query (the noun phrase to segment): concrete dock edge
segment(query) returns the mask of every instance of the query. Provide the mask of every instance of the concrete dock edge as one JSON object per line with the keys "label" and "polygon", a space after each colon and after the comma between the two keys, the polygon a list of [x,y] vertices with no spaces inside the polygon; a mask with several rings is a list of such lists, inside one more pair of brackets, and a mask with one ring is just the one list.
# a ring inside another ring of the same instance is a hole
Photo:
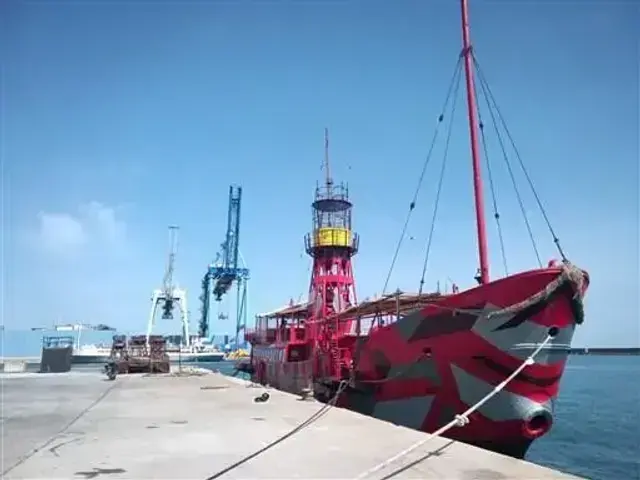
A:
{"label": "concrete dock edge", "polygon": [[[251,388],[248,380],[196,371],[159,375],[121,375],[113,382],[96,373],[70,372],[66,374],[8,374],[2,376],[5,395],[3,441],[5,446],[3,479],[60,478],[86,478],[108,472],[109,480],[140,478],[169,479],[205,479],[279,438],[312,416],[323,405],[313,401],[302,401],[296,396],[263,387]],[[334,407],[320,418],[280,444],[225,474],[222,478],[331,478],[340,479],[353,478],[423,438],[425,434]],[[521,479],[567,479],[576,477],[442,438],[435,438],[432,442],[372,478],[382,478],[396,471],[393,478],[462,479],[480,478]],[[266,390],[271,397],[265,403],[254,400]]]}

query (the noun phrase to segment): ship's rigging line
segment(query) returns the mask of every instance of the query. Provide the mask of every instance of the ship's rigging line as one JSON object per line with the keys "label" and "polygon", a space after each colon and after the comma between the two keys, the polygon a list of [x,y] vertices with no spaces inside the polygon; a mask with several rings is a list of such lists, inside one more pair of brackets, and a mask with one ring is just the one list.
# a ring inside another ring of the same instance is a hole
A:
{"label": "ship's rigging line", "polygon": [[[542,268],[542,262],[532,229],[527,214],[522,197],[518,188],[517,182],[504,144],[503,138],[498,127],[495,114],[490,101],[484,80],[480,79],[480,85],[493,125],[507,170],[513,186],[518,204],[529,236],[538,265]],[[480,131],[482,138],[485,157],[485,161],[489,174],[491,190],[494,197],[494,215],[497,221],[499,221],[499,216],[495,202],[495,194],[485,138],[484,126],[481,115],[478,99],[476,99]],[[498,223],[499,234],[505,268],[505,272],[507,271],[506,262],[506,257],[504,253],[504,246],[500,226]]]}
{"label": "ship's rigging line", "polygon": [[[575,284],[576,298],[581,295],[582,273],[567,260],[535,189],[499,109],[475,58],[472,51],[472,57],[487,100],[492,103],[515,152],[521,167],[525,174],[563,261],[563,273],[543,290],[520,303],[486,314],[487,319],[497,315],[515,312],[548,298],[566,281]],[[450,83],[442,112],[439,116],[433,138],[419,178],[418,184],[405,221],[382,291],[384,296],[403,241],[405,237],[411,215],[415,207],[427,167],[430,161],[444,116],[455,86],[460,77],[464,50],[459,57]],[[258,456],[304,429],[326,414],[336,403],[341,393],[348,387],[347,380],[342,380],[332,398],[310,417],[288,432],[260,449],[207,478],[206,480],[214,480]],[[465,426],[469,421],[468,416],[480,407],[501,390],[527,366],[533,363],[533,359],[539,352],[556,334],[549,333],[547,339],[539,345],[529,358],[524,362],[504,381],[494,388],[492,392],[462,414],[457,415],[446,427],[445,431],[457,425]],[[406,450],[388,460],[382,467],[377,466],[357,478],[363,478],[401,457],[406,455],[436,436],[444,433],[441,429]],[[433,303],[432,306],[453,312],[481,314],[482,312],[477,309],[451,308]],[[582,318],[578,318],[575,323],[582,323]],[[357,362],[352,368],[357,368]],[[353,315],[358,315],[357,310]]]}
{"label": "ship's rigging line", "polygon": [[[459,85],[459,81],[461,77],[463,55],[461,54],[456,63],[452,77],[449,84],[445,101],[442,109],[437,121],[437,123],[428,153],[423,165],[416,190],[409,208],[402,232],[395,251],[382,291],[384,295],[400,249],[403,242],[411,215],[415,207],[427,167],[430,162],[437,138],[440,127],[444,119],[446,111],[455,88],[457,94],[456,85]],[[342,380],[339,385],[335,393],[328,402],[324,404],[321,408],[307,419],[282,436],[258,450],[210,476],[205,480],[213,480],[218,478],[256,457],[294,435],[316,421],[327,413],[336,404],[339,397],[342,392],[348,385],[347,380]],[[356,369],[357,361],[352,368]],[[451,122],[448,127],[451,128]]]}
{"label": "ship's rigging line", "polygon": [[[461,75],[461,69],[458,69],[459,74],[454,88],[453,99],[445,143],[442,164],[440,172],[430,229],[425,254],[421,276],[419,284],[419,290],[418,295],[422,295],[425,279],[435,226],[446,167],[448,157],[449,149],[458,97]],[[462,55],[458,58],[462,59]]]}
{"label": "ship's rigging line", "polygon": [[422,168],[414,194],[407,213],[401,234],[396,246],[389,270],[387,274],[381,294],[384,297],[394,268],[403,242],[405,238],[411,216],[415,208],[427,168],[430,162],[438,136],[440,128],[445,117],[445,114],[456,85],[458,85],[461,77],[463,56],[459,55],[448,88],[445,100],[440,114],[437,119],[436,127],[434,131],[429,149]]}
{"label": "ship's rigging line", "polygon": [[[363,479],[383,469],[397,460],[408,455],[413,451],[425,444],[434,438],[440,436],[456,426],[463,427],[470,423],[469,416],[501,391],[528,366],[533,365],[538,354],[555,336],[557,331],[550,331],[545,340],[539,344],[529,357],[501,383],[494,387],[492,391],[463,413],[456,415],[453,420],[436,431],[402,451],[357,476],[357,480]],[[406,467],[402,467],[397,471],[382,478],[385,480],[389,479],[401,472],[422,462],[422,458],[413,462]]]}
{"label": "ship's rigging line", "polygon": [[[564,262],[568,260],[566,256],[536,189],[499,107],[488,82],[482,70],[473,49],[470,53],[479,80],[479,84],[495,131],[505,164],[515,192],[517,200],[538,265],[542,267],[541,257],[515,176],[498,123],[502,126],[516,157],[555,244],[556,248]],[[416,189],[407,214],[400,237],[397,243],[389,270],[387,274],[381,296],[385,295],[401,248],[406,235],[411,216],[415,208],[427,168],[430,162],[441,124],[452,96],[453,102],[449,127],[450,136],[461,72],[462,60],[464,56],[464,50],[460,55],[451,79],[442,111],[438,118],[437,124],[427,156],[423,165]],[[476,95],[477,112],[485,159],[487,167],[494,211],[494,217],[496,221],[505,276],[509,274],[504,239],[498,209],[492,170],[489,161],[487,145],[478,99]],[[419,290],[419,294],[423,292],[424,283],[439,201],[445,164],[443,163],[426,250]],[[446,162],[449,140],[448,136],[444,156],[444,162]]]}
{"label": "ship's rigging line", "polygon": [[[434,208],[420,282],[419,295],[422,295],[426,270],[428,263],[435,224],[448,154],[459,90],[462,73],[462,61],[465,53],[461,51],[448,87],[446,97],[440,114],[437,123],[427,156],[424,162],[415,192],[399,239],[397,243],[393,258],[387,274],[381,296],[384,296],[394,268],[400,249],[405,238],[411,215],[416,205],[417,200],[427,168],[431,160],[440,127],[445,117],[450,100],[453,99],[450,112],[445,146]],[[360,342],[356,348],[354,364],[350,370],[355,371],[361,358],[361,350],[364,344]],[[369,325],[368,334],[372,331],[377,316],[373,316]],[[412,368],[414,364],[410,364],[406,370]],[[406,373],[403,369],[398,375]],[[422,361],[422,357],[415,361]],[[355,315],[359,315],[356,309]],[[375,381],[367,383],[379,383]]]}
{"label": "ship's rigging line", "polygon": [[[506,256],[506,252],[501,225],[496,192],[493,179],[493,174],[490,161],[484,129],[484,125],[482,117],[478,99],[476,94],[476,101],[479,125],[485,162],[487,169],[490,188],[492,198],[492,202],[499,240],[501,253],[505,275],[508,276],[508,265]],[[475,78],[474,76],[474,92],[478,91]]]}
{"label": "ship's rigging line", "polygon": [[564,262],[568,261],[563,249],[548,216],[526,167],[506,122],[496,101],[493,93],[473,50],[470,54],[488,105],[493,104],[493,109],[489,108],[490,112],[494,111],[509,141],[530,188],[547,226],[557,250]]}

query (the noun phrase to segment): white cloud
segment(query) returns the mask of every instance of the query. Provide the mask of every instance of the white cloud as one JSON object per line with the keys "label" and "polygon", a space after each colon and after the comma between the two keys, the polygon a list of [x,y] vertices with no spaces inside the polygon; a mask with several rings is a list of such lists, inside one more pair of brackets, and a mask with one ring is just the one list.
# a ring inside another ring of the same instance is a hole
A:
{"label": "white cloud", "polygon": [[78,206],[77,214],[41,212],[38,216],[39,221],[36,242],[39,247],[51,253],[65,255],[76,253],[89,246],[103,248],[121,246],[124,242],[126,235],[126,223],[118,218],[116,209],[95,201]]}
{"label": "white cloud", "polygon": [[86,243],[87,239],[86,233],[82,224],[79,220],[68,214],[52,213],[42,213],[39,214],[39,242],[42,247],[53,251],[64,250],[77,247]]}
{"label": "white cloud", "polygon": [[85,205],[82,205],[79,210],[84,217],[86,223],[86,227],[93,230],[94,234],[104,240],[111,243],[118,243],[123,242],[126,234],[126,225],[123,221],[116,219],[116,209],[104,205],[95,201],[93,201]]}

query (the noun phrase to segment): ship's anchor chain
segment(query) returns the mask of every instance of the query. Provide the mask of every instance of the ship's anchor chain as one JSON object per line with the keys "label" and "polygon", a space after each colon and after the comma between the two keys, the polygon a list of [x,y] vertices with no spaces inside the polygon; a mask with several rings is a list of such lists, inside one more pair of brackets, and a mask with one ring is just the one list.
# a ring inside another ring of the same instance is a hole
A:
{"label": "ship's anchor chain", "polygon": [[[402,451],[355,477],[357,479],[363,479],[385,468],[394,462],[406,456],[429,441],[442,435],[454,427],[463,427],[470,423],[469,416],[501,391],[516,377],[527,367],[535,363],[535,358],[538,354],[551,340],[558,332],[550,330],[547,337],[517,369],[502,382],[495,387],[492,391],[471,407],[461,414],[455,415],[454,419],[436,431]],[[420,463],[420,460],[414,463]]]}

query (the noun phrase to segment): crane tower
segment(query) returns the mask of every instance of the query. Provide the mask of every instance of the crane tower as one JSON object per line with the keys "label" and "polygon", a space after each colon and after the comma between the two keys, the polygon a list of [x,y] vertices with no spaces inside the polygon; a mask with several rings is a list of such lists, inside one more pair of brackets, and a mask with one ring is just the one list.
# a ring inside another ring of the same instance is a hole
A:
{"label": "crane tower", "polygon": [[175,266],[175,260],[177,252],[177,234],[179,227],[174,225],[169,226],[170,244],[167,265],[163,281],[163,288],[154,290],[151,299],[151,309],[148,321],[147,332],[147,344],[154,328],[158,307],[162,305],[162,313],[161,318],[169,320],[173,318],[174,307],[178,306],[182,327],[182,333],[183,343],[188,347],[190,342],[189,333],[189,325],[186,294],[186,290],[177,287],[174,283],[173,277]]}
{"label": "crane tower", "polygon": [[212,295],[217,302],[221,301],[223,296],[228,293],[234,282],[237,288],[235,337],[235,347],[239,348],[239,334],[246,327],[247,305],[247,285],[249,277],[249,270],[244,266],[240,266],[238,261],[242,259],[239,249],[240,233],[240,219],[242,192],[242,187],[231,185],[229,191],[229,198],[227,224],[227,229],[225,239],[214,263],[210,264],[202,280],[202,294],[200,298],[202,303],[199,336],[204,338],[209,335],[210,300]]}
{"label": "crane tower", "polygon": [[339,333],[324,320],[334,314],[356,304],[355,282],[352,267],[352,257],[358,252],[359,236],[352,231],[352,204],[349,200],[348,187],[344,184],[334,185],[329,164],[329,132],[325,128],[325,151],[323,167],[325,172],[325,184],[316,188],[315,199],[312,205],[312,232],[305,236],[305,247],[307,254],[313,258],[313,266],[309,292],[310,311],[312,335],[316,340],[318,347],[326,351],[336,350],[337,346],[332,344]]}

